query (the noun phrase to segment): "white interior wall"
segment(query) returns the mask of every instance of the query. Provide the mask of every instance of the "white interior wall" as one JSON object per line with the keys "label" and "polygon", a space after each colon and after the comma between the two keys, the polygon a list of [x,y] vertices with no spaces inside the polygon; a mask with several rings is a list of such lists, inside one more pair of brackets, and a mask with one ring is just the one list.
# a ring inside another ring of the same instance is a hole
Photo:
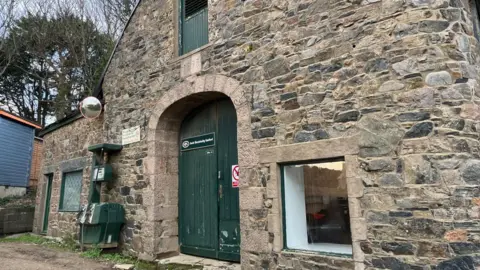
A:
{"label": "white interior wall", "polygon": [[304,247],[308,245],[306,213],[305,206],[304,175],[302,167],[287,166],[284,170],[285,184],[285,205],[286,225],[287,247],[291,249],[304,249]]}

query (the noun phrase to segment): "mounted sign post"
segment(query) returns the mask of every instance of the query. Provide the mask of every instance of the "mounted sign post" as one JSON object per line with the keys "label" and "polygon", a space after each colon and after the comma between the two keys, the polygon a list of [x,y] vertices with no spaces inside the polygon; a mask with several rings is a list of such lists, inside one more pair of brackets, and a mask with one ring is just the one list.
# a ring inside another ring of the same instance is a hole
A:
{"label": "mounted sign post", "polygon": [[232,187],[234,188],[238,188],[239,186],[239,166],[237,165],[232,165]]}
{"label": "mounted sign post", "polygon": [[196,149],[201,148],[213,146],[215,145],[215,133],[208,133],[210,134],[206,134],[194,137],[182,139],[181,142],[181,151],[187,151]]}

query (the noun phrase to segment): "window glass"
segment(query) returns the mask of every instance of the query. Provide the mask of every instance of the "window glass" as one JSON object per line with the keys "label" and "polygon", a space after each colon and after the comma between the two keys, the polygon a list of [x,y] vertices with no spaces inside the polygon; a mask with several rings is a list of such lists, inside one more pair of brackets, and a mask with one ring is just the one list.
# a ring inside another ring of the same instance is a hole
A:
{"label": "window glass", "polygon": [[61,199],[60,203],[60,207],[59,207],[61,211],[78,211],[80,208],[80,198],[81,194],[82,180],[83,173],[81,170],[76,172],[72,172],[64,173],[64,178],[63,178]]}
{"label": "window glass", "polygon": [[345,254],[352,254],[350,223],[348,204],[348,197],[344,161],[320,163],[284,166],[284,205],[285,209],[286,243],[288,249],[295,249],[316,251]]}

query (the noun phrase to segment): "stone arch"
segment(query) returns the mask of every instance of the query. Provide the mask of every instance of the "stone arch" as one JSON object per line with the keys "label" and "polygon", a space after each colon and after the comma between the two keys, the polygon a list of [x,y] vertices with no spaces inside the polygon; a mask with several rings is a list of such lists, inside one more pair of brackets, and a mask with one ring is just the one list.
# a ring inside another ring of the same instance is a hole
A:
{"label": "stone arch", "polygon": [[258,163],[258,146],[252,138],[250,124],[250,108],[247,91],[235,80],[222,75],[204,75],[206,76],[191,77],[166,92],[157,103],[149,119],[147,134],[147,142],[148,146],[144,175],[148,177],[149,185],[144,195],[144,203],[147,213],[147,221],[142,230],[143,245],[139,248],[145,259],[178,253],[179,248],[178,241],[178,171],[179,133],[181,124],[184,118],[192,109],[205,103],[223,97],[229,97],[234,105],[237,117],[238,152],[239,166],[244,167],[251,167]]}

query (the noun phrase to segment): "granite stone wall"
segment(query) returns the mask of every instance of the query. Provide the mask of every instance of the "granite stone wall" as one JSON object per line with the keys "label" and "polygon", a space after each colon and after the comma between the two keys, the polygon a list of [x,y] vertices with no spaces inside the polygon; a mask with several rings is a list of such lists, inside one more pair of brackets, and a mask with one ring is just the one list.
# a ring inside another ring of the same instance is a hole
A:
{"label": "granite stone wall", "polygon": [[91,120],[81,118],[72,123],[44,136],[43,147],[43,163],[37,191],[35,214],[35,219],[33,231],[36,233],[42,233],[45,204],[45,196],[47,177],[48,174],[53,174],[53,182],[51,195],[49,221],[47,235],[57,237],[71,237],[79,232],[76,223],[76,212],[65,212],[59,211],[59,204],[63,173],[82,170],[83,174],[81,197],[81,204],[86,204],[89,190],[92,157],[92,153],[87,150],[88,146],[103,142],[103,118]]}
{"label": "granite stone wall", "polygon": [[[123,234],[126,251],[147,259],[175,254],[178,250],[178,209],[174,207],[178,197],[177,155],[178,127],[187,112],[202,102],[216,98],[219,92],[231,97],[238,111],[239,153],[242,178],[240,192],[242,263],[244,269],[416,269],[472,269],[479,266],[480,176],[479,139],[480,119],[480,89],[478,83],[478,43],[475,38],[469,1],[447,0],[330,0],[305,1],[285,0],[209,0],[210,44],[181,58],[177,56],[177,39],[176,0],[142,0],[119,44],[104,80],[105,113],[103,123],[103,134],[93,136],[112,143],[121,143],[122,129],[141,126],[141,141],[126,146],[112,161],[118,174],[115,184],[104,191],[104,200],[124,203],[127,213],[127,224]],[[291,155],[291,146],[311,145],[311,157],[326,158],[345,156],[350,178],[347,183],[355,237],[353,258],[342,258],[308,253],[283,251],[279,163],[283,156]],[[45,137],[45,149],[56,147],[55,151],[68,153],[64,146],[49,146],[54,135],[61,141],[68,126]],[[53,213],[52,224],[70,224],[61,214]],[[262,155],[275,149],[277,160]],[[153,174],[158,169],[164,174]],[[81,143],[74,146],[84,149]]]}

